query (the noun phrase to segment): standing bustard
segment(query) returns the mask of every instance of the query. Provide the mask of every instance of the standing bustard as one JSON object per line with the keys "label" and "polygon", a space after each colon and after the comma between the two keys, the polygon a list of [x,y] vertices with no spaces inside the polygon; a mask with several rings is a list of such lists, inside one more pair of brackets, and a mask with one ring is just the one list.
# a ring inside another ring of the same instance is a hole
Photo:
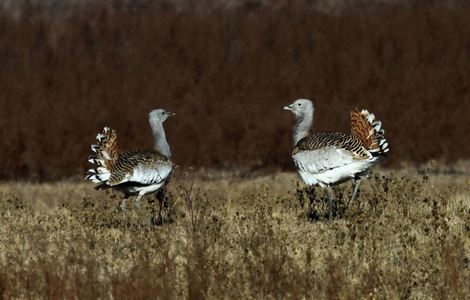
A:
{"label": "standing bustard", "polygon": [[[86,179],[98,184],[95,189],[113,188],[123,192],[125,196],[120,205],[121,209],[125,209],[126,200],[131,195],[137,195],[135,206],[140,209],[140,200],[144,195],[155,192],[165,187],[170,177],[172,170],[171,154],[170,149],[163,127],[163,122],[174,113],[161,109],[157,109],[149,112],[149,121],[155,140],[155,151],[131,151],[119,153],[118,150],[116,131],[107,127],[103,129],[102,133],[98,133],[96,137],[97,141],[97,145],[92,145],[91,150],[95,153],[89,157],[88,161],[96,166],[88,170]],[[159,199],[161,203],[164,199]]]}
{"label": "standing bustard", "polygon": [[356,180],[350,203],[354,200],[359,187],[361,177],[367,175],[369,169],[379,162],[389,150],[380,121],[375,120],[375,116],[366,110],[359,111],[356,107],[351,112],[351,133],[323,132],[313,132],[311,128],[313,123],[314,105],[309,99],[298,99],[283,109],[292,111],[295,122],[293,129],[293,144],[294,148],[292,156],[300,176],[307,185],[317,185],[328,190],[329,206],[329,217],[332,218],[332,202],[334,198],[334,193],[331,186],[352,179]]}

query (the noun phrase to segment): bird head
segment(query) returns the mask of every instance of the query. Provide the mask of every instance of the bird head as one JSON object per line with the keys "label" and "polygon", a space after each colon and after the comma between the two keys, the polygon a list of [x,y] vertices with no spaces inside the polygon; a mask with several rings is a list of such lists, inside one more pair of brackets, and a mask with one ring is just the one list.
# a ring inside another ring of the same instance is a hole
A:
{"label": "bird head", "polygon": [[301,118],[306,114],[313,114],[314,110],[314,106],[312,101],[307,99],[298,99],[289,105],[283,107],[284,110],[289,110],[292,112],[296,119]]}
{"label": "bird head", "polygon": [[149,114],[149,120],[152,122],[162,123],[169,117],[175,115],[175,113],[168,111],[164,109],[154,109],[156,110],[152,110]]}

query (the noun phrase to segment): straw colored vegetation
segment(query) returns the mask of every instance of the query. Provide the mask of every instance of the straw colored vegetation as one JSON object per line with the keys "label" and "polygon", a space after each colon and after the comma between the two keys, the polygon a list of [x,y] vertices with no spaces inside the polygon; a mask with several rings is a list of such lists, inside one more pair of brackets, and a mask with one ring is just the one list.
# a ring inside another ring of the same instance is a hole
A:
{"label": "straw colored vegetation", "polygon": [[462,175],[426,175],[410,171],[392,172],[377,172],[362,186],[359,201],[344,209],[351,192],[351,183],[335,188],[338,196],[335,220],[326,220],[326,198],[321,190],[311,191],[303,189],[294,173],[281,173],[250,178],[219,172],[185,173],[178,169],[167,194],[163,226],[157,226],[158,203],[148,196],[141,210],[131,208],[123,212],[116,210],[121,195],[110,192],[93,190],[92,185],[70,181],[42,184],[12,182],[0,184],[0,293],[5,298],[152,299],[159,298],[232,298],[399,299],[462,299],[470,297],[470,177]]}

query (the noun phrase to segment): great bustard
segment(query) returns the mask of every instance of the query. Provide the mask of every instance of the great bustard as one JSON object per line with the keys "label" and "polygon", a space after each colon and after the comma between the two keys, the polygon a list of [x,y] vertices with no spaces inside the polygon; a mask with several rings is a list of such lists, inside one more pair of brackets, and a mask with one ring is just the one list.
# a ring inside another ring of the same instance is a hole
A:
{"label": "great bustard", "polygon": [[292,156],[300,176],[307,185],[317,185],[328,190],[330,217],[332,217],[332,202],[334,198],[334,193],[331,186],[355,178],[355,184],[350,203],[354,200],[359,187],[361,177],[367,175],[369,169],[379,162],[389,150],[380,121],[376,121],[374,115],[366,110],[360,111],[356,108],[351,111],[351,133],[323,132],[313,132],[311,128],[313,123],[314,105],[309,99],[298,99],[283,109],[289,110],[293,113],[295,121],[292,140],[294,148]]}
{"label": "great bustard", "polygon": [[90,156],[88,161],[96,166],[88,170],[86,179],[98,184],[95,189],[112,188],[123,192],[125,196],[120,205],[121,209],[125,209],[126,201],[130,195],[137,195],[135,206],[140,209],[140,200],[144,195],[155,192],[164,188],[169,180],[172,170],[171,153],[163,127],[163,122],[174,113],[161,109],[157,109],[149,112],[149,121],[155,140],[155,151],[131,151],[119,153],[118,148],[116,131],[107,127],[104,128],[102,132],[97,134],[97,144],[90,147],[94,153]]}

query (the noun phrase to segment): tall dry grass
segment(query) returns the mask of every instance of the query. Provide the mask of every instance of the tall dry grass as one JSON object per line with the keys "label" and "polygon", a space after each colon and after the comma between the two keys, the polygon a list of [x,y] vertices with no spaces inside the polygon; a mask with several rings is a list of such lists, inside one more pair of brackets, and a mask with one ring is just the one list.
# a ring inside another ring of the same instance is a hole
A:
{"label": "tall dry grass", "polygon": [[[418,175],[414,172],[380,173],[362,185],[358,201],[346,211],[339,212],[333,221],[326,221],[327,208],[325,194],[319,189],[315,196],[319,219],[309,219],[311,209],[302,194],[296,191],[295,175],[286,173],[248,179],[230,176],[212,180],[200,180],[198,176],[178,172],[168,191],[172,202],[171,219],[162,226],[152,226],[156,203],[144,203],[142,210],[117,211],[120,195],[94,190],[91,185],[66,181],[46,184],[4,183],[0,185],[0,295],[7,299],[17,298],[140,299],[302,299],[467,299],[470,295],[470,248],[469,177],[436,175]],[[353,185],[345,185],[336,189],[339,207],[344,198],[350,197]]]}
{"label": "tall dry grass", "polygon": [[0,132],[2,165],[0,178],[55,178],[84,172],[89,145],[104,124],[117,128],[122,149],[153,147],[146,117],[150,109],[163,106],[178,113],[177,117],[165,124],[176,164],[198,167],[248,166],[252,168],[289,168],[291,118],[280,108],[295,98],[306,97],[316,100],[315,130],[349,130],[349,109],[354,106],[366,107],[383,121],[393,150],[387,164],[395,165],[404,160],[418,162],[436,159],[454,160],[468,156],[470,143],[466,137],[470,122],[470,54],[470,8],[464,4],[453,8],[435,1],[430,4],[415,3],[406,7],[390,5],[365,10],[358,7],[335,14],[322,13],[301,2],[277,2],[271,5],[249,3],[230,9],[191,7],[181,9],[164,2],[122,6],[120,1],[104,1],[71,9],[65,17],[31,5],[23,7],[21,18],[13,17],[7,11],[0,12]]}

